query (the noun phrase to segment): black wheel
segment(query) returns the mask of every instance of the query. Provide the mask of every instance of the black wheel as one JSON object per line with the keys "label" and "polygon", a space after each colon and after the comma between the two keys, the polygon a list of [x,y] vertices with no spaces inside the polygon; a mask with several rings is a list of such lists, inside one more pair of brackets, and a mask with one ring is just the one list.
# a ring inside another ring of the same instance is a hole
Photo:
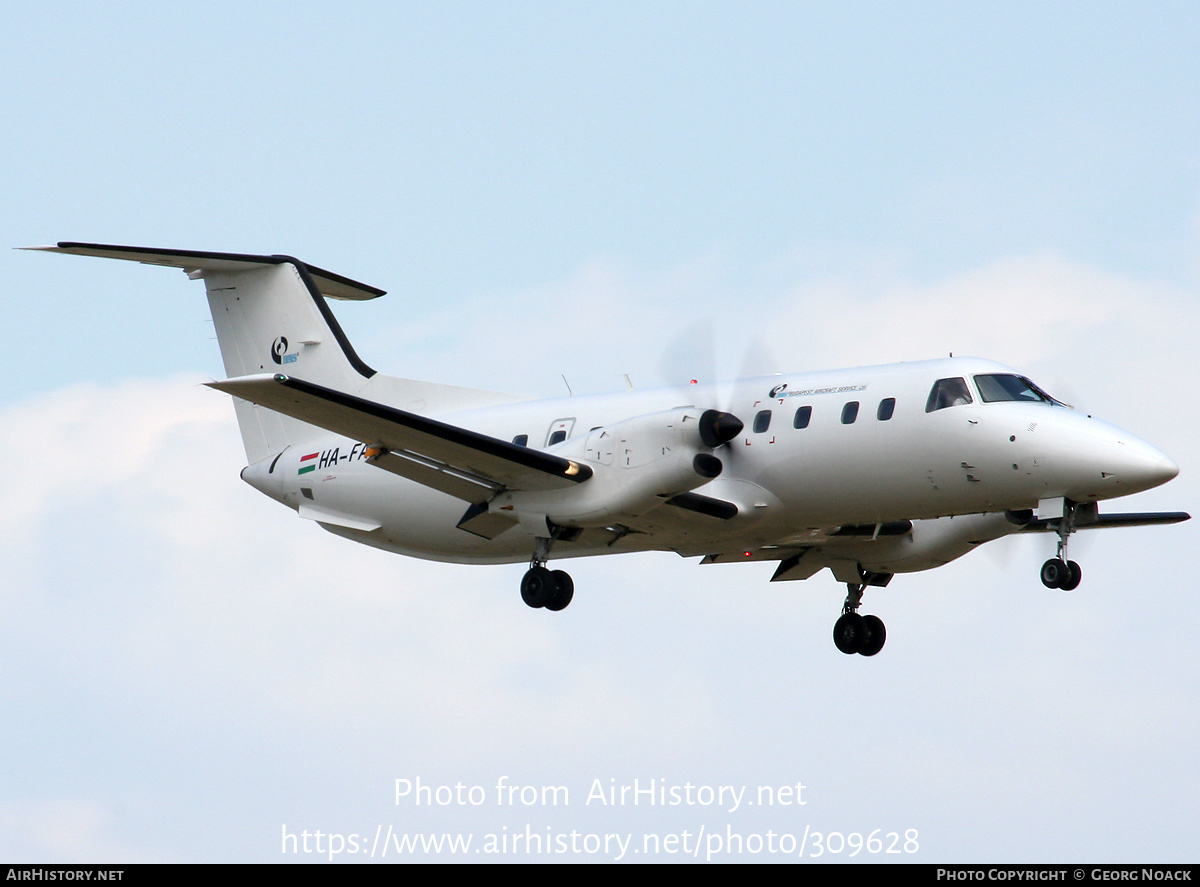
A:
{"label": "black wheel", "polygon": [[1075,561],[1068,561],[1067,565],[1069,573],[1067,580],[1060,586],[1063,591],[1071,591],[1077,588],[1081,582],[1082,574],[1081,568]]}
{"label": "black wheel", "polygon": [[883,648],[886,638],[886,631],[883,621],[874,615],[868,615],[862,618],[866,631],[866,639],[859,651],[860,655],[867,656],[874,656]]}
{"label": "black wheel", "polygon": [[1069,566],[1062,560],[1058,558],[1053,558],[1046,561],[1041,567],[1041,581],[1047,588],[1063,588],[1065,582],[1069,580],[1071,575]]}
{"label": "black wheel", "polygon": [[846,654],[857,654],[863,646],[867,633],[863,617],[856,613],[846,613],[836,621],[833,634],[835,644],[840,651]]}
{"label": "black wheel", "polygon": [[534,609],[546,606],[553,596],[557,585],[550,571],[543,567],[532,567],[525,574],[521,583],[521,597],[526,604]]}
{"label": "black wheel", "polygon": [[565,608],[573,598],[573,580],[566,571],[556,570],[550,574],[555,583],[555,589],[549,600],[545,604],[546,609],[553,611],[559,611]]}

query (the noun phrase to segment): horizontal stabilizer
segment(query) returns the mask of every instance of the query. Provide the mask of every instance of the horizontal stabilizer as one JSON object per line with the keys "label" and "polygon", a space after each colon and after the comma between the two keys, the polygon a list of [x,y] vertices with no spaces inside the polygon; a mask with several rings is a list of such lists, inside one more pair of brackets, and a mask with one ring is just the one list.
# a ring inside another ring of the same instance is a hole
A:
{"label": "horizontal stabilizer", "polygon": [[385,291],[283,255],[260,255],[182,250],[70,242],[59,242],[56,246],[26,247],[28,249],[123,260],[177,268],[188,271],[238,271],[267,265],[292,264],[308,273],[319,292],[326,297],[343,300],[368,300],[384,295]]}
{"label": "horizontal stabilizer", "polygon": [[247,376],[208,384],[212,388],[347,437],[391,452],[380,456],[380,467],[475,504],[488,499],[499,489],[519,491],[563,489],[593,476],[588,466],[548,453],[515,444],[460,427],[279,374]]}

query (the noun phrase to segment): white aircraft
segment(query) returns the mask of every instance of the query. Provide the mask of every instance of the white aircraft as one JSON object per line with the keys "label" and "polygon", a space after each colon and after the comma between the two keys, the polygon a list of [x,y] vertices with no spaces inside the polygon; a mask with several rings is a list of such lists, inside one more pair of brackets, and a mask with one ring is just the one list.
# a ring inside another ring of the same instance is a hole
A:
{"label": "white aircraft", "polygon": [[1132,434],[1063,405],[1019,373],[991,361],[961,358],[746,379],[728,383],[544,400],[381,375],[357,357],[325,299],[374,299],[384,292],[286,256],[263,256],[63,242],[37,249],[176,267],[205,284],[228,379],[210,386],[232,395],[249,465],[240,474],[248,484],[337,535],[400,554],[455,563],[531,563],[520,584],[528,606],[561,611],[574,596],[570,575],[546,567],[550,554],[563,558],[651,550],[672,551],[707,562],[778,561],[772,581],[807,579],[827,567],[849,590],[833,638],[844,654],[876,655],[887,637],[881,619],[858,614],[865,588],[888,585],[894,574],[938,567],[991,540],[1019,532],[1054,532],[1058,551],[1040,569],[1047,588],[1074,589],[1082,571],[1067,555],[1069,537],[1080,529],[1171,523],[1190,519],[1187,513],[1100,514],[1098,502],[1156,487],[1179,473],[1173,460]]}

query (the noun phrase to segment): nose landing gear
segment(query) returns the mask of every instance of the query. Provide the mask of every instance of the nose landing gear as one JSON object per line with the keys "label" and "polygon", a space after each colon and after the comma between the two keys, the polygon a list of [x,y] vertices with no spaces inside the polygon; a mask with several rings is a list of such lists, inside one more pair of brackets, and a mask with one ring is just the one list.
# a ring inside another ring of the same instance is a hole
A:
{"label": "nose landing gear", "polygon": [[874,656],[883,648],[886,638],[886,630],[883,621],[874,615],[863,616],[858,613],[865,585],[857,583],[847,583],[848,594],[843,607],[843,614],[835,623],[833,634],[835,646],[842,652],[849,655],[857,653],[864,656]]}
{"label": "nose landing gear", "polygon": [[1040,576],[1042,583],[1048,588],[1056,588],[1070,592],[1079,586],[1082,576],[1081,567],[1076,562],[1069,560],[1067,554],[1069,537],[1076,529],[1077,504],[1069,500],[1064,500],[1063,514],[1054,531],[1058,536],[1056,556],[1046,561],[1041,567]]}

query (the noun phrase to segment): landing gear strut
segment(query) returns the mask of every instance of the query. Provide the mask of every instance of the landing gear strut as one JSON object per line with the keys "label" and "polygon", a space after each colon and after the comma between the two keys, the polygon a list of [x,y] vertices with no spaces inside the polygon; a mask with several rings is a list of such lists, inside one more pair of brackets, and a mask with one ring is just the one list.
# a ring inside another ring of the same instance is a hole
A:
{"label": "landing gear strut", "polygon": [[1054,530],[1059,538],[1055,557],[1048,560],[1041,567],[1040,576],[1042,583],[1047,587],[1070,591],[1078,587],[1082,577],[1081,567],[1075,562],[1068,559],[1067,553],[1069,536],[1075,531],[1076,503],[1065,500],[1063,516]]}
{"label": "landing gear strut", "polygon": [[572,579],[566,571],[558,570],[551,571],[545,567],[554,538],[538,537],[535,551],[531,559],[530,566],[521,581],[521,596],[525,604],[533,608],[545,608],[552,611],[558,611],[563,609],[572,601],[574,588]]}
{"label": "landing gear strut", "polygon": [[857,653],[864,656],[874,656],[883,648],[886,638],[886,631],[883,621],[874,615],[863,616],[858,613],[865,585],[860,583],[847,583],[848,594],[843,607],[843,614],[835,623],[833,635],[835,644],[840,651],[847,654]]}

